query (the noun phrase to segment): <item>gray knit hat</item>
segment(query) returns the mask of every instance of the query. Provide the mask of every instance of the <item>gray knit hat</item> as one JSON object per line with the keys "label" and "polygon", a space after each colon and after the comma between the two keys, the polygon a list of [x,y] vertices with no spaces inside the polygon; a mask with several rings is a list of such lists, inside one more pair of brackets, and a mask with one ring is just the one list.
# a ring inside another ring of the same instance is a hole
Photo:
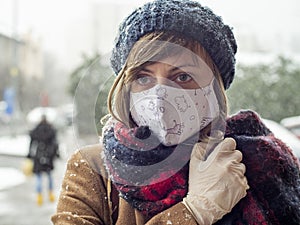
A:
{"label": "gray knit hat", "polygon": [[199,42],[205,49],[211,57],[221,74],[225,89],[228,89],[233,79],[235,71],[235,55],[237,48],[235,39],[230,27],[224,24],[221,18],[213,13],[209,8],[201,6],[198,2],[187,0],[157,0],[148,3],[137,9],[122,22],[119,28],[119,32],[116,38],[111,58],[111,66],[117,75],[124,65],[131,49],[136,41],[145,34],[155,31],[166,31],[177,32],[192,38]]}

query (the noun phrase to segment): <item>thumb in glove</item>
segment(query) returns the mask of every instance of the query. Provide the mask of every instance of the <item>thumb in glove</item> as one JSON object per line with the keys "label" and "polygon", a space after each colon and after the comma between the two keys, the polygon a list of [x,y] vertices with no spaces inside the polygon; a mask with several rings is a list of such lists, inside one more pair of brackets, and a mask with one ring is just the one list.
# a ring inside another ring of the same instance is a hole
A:
{"label": "thumb in glove", "polygon": [[245,170],[245,165],[241,163],[242,157],[242,153],[236,149],[236,144],[234,139],[230,138],[226,138],[215,147],[211,154],[206,159],[207,152],[205,143],[197,143],[194,147],[191,156],[189,178],[189,191],[187,196],[184,200],[184,204],[191,210],[200,224],[211,224],[221,218],[227,213],[236,205],[238,201],[246,195],[246,190],[249,188],[246,177],[244,176]]}

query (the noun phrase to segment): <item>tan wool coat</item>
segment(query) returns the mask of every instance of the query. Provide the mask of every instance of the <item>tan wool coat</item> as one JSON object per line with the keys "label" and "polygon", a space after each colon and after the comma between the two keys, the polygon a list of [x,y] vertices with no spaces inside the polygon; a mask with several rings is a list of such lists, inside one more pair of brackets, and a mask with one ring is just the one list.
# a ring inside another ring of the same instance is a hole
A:
{"label": "tan wool coat", "polygon": [[88,225],[108,225],[112,224],[123,225],[143,225],[141,224],[154,225],[166,224],[173,225],[177,224],[184,225],[196,225],[196,222],[191,214],[181,202],[151,218],[146,218],[138,211],[133,208],[123,199],[118,197],[118,193],[108,178],[104,167],[101,155],[102,149],[101,145],[93,145],[84,148],[75,152],[69,160],[61,189],[56,213],[51,217],[53,224],[58,225],[79,225],[83,224]]}

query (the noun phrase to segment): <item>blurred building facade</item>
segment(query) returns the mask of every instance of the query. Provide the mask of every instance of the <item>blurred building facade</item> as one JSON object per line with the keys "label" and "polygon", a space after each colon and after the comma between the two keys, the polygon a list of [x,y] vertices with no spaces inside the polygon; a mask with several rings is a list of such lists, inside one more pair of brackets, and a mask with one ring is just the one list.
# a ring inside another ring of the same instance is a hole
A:
{"label": "blurred building facade", "polygon": [[[40,3],[29,1],[19,1],[19,8],[20,13],[19,24],[25,26],[25,16],[30,17],[34,23],[39,23],[39,26],[35,26],[31,32],[20,33],[20,39],[16,40],[7,32],[2,32],[1,26],[7,22],[7,27],[14,29],[14,15],[3,15],[0,19],[0,45],[2,53],[0,57],[0,71],[1,75],[0,94],[0,102],[3,92],[3,86],[8,85],[11,79],[11,74],[15,74],[16,70],[11,70],[12,64],[8,62],[12,57],[13,52],[12,43],[17,43],[18,52],[19,84],[22,97],[30,97],[30,101],[38,102],[40,93],[34,93],[43,88],[50,97],[50,103],[58,104],[62,99],[63,94],[67,95],[66,88],[68,84],[70,71],[82,63],[83,55],[91,56],[99,52],[105,61],[109,64],[109,55],[121,20],[137,7],[148,0],[135,0],[113,1],[105,0],[47,1]],[[266,1],[258,2],[234,2],[235,7],[231,7],[234,1],[201,0],[202,5],[207,5],[223,17],[224,21],[232,26],[238,42],[238,55],[250,55],[255,62],[261,62],[263,57],[269,62],[270,55],[276,55],[286,53],[292,53],[300,56],[300,45],[298,41],[300,34],[300,30],[296,25],[300,20],[298,12],[299,5],[296,0],[288,0],[283,4],[274,2],[274,10],[264,10],[270,4]],[[6,11],[2,9],[1,13],[12,11],[13,2],[17,1],[6,0],[8,6]],[[249,57],[237,56],[238,60],[244,57],[243,61],[250,61]],[[34,36],[41,34],[42,41]],[[43,35],[37,28],[42,29]],[[36,8],[31,7],[34,2]]]}
{"label": "blurred building facade", "polygon": [[[24,108],[30,108],[31,105],[35,104],[38,99],[34,97],[38,94],[37,89],[33,87],[39,85],[43,77],[43,58],[42,47],[39,42],[35,40],[28,34],[24,36],[16,37],[7,33],[1,32],[0,35],[0,47],[1,51],[0,58],[0,75],[1,79],[0,86],[0,101],[4,101],[4,94],[7,89],[11,89],[15,92],[14,105],[14,110],[20,110]],[[28,95],[32,96],[28,99]],[[32,85],[33,82],[37,85]]]}

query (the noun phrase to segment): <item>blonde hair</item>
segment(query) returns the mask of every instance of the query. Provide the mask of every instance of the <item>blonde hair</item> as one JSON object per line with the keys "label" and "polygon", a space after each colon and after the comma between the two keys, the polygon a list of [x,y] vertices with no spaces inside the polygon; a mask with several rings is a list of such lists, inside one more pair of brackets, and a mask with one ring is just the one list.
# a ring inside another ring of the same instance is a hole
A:
{"label": "blonde hair", "polygon": [[[210,68],[213,72],[216,79],[217,83],[214,87],[219,102],[220,116],[217,120],[225,121],[227,114],[227,101],[224,87],[221,76],[211,58],[203,47],[196,41],[190,38],[175,33],[162,31],[163,32],[153,32],[145,35],[138,41],[135,44],[132,48],[128,56],[124,66],[119,73],[109,92],[108,99],[108,110],[111,116],[127,125],[129,127],[133,127],[135,123],[133,121],[130,115],[129,108],[129,100],[130,83],[134,78],[135,75],[146,65],[151,64],[160,59],[164,58],[170,54],[175,55],[179,53],[180,49],[167,47],[168,43],[176,44],[188,49],[201,58]],[[206,128],[201,131],[200,139],[205,139],[210,131],[210,124]]]}

